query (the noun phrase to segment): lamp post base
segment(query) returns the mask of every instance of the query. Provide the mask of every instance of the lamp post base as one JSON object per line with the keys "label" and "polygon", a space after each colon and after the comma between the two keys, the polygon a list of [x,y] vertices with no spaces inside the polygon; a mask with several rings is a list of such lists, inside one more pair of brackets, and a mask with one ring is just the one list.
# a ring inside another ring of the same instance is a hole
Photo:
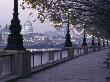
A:
{"label": "lamp post base", "polygon": [[72,47],[72,42],[71,41],[66,41],[65,44],[64,48],[65,47]]}
{"label": "lamp post base", "polygon": [[83,38],[83,41],[82,46],[87,46],[86,38]]}
{"label": "lamp post base", "polygon": [[8,38],[8,43],[6,47],[6,48],[3,49],[7,50],[25,50],[24,46],[23,45],[23,39],[21,34],[15,35],[10,34]]}
{"label": "lamp post base", "polygon": [[72,45],[71,38],[69,33],[68,31],[66,35],[65,46],[63,47],[72,47]]}

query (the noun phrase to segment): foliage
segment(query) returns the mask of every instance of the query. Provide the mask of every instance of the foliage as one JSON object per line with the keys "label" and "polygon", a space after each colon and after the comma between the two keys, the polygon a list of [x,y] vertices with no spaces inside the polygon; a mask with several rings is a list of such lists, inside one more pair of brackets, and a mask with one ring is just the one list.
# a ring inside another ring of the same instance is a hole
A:
{"label": "foliage", "polygon": [[[80,24],[84,25],[82,27],[86,29],[89,32],[94,34],[98,36],[105,37],[107,37],[108,38],[110,30],[109,25],[110,27],[110,0],[24,0],[23,5],[24,3],[25,2],[31,6],[29,7],[37,10],[39,15],[38,14],[38,19],[42,22],[46,21],[44,20],[49,20],[51,22],[55,25],[60,26],[64,23],[68,21],[66,20],[69,20],[71,25],[75,25]],[[68,16],[69,13],[69,18]],[[72,11],[69,11],[70,10]]]}

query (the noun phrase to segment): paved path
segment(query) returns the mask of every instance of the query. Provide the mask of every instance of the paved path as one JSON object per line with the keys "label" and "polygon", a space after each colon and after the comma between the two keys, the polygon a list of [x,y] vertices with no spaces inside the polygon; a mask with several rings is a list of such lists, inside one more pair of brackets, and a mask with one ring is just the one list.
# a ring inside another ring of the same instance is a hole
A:
{"label": "paved path", "polygon": [[89,54],[89,55],[82,56],[78,58],[72,60],[56,66],[48,69],[39,73],[33,75],[25,79],[22,79],[17,82],[106,82],[106,79],[104,79],[108,76],[110,76],[109,70],[105,67],[107,66],[103,64],[103,63],[105,59],[105,55],[107,54],[108,50],[103,50],[98,52],[97,52]]}

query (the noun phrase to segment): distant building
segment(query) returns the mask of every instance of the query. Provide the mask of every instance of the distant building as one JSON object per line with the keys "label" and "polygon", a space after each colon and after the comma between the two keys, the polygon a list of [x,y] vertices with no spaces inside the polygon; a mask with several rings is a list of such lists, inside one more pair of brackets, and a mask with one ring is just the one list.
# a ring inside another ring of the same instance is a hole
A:
{"label": "distant building", "polygon": [[32,23],[28,20],[27,20],[23,27],[22,28],[21,34],[22,33],[24,35],[28,34],[33,33],[33,28]]}
{"label": "distant building", "polygon": [[0,26],[0,45],[2,42],[2,32],[1,34],[2,30],[1,25]]}
{"label": "distant building", "polygon": [[[0,42],[2,38],[4,44],[7,44],[7,40],[8,36],[10,33],[10,29],[9,28],[10,26],[6,24],[6,26],[5,27],[1,27],[1,24],[0,27]],[[28,35],[33,33],[33,29],[32,24],[28,19],[22,28],[21,33],[24,35]],[[3,29],[2,30],[2,28],[3,28]]]}
{"label": "distant building", "polygon": [[2,31],[2,29],[1,24],[0,26],[0,35]]}
{"label": "distant building", "polygon": [[6,43],[7,45],[7,40],[9,33],[10,35],[9,25],[5,24],[7,25],[2,29],[1,28],[2,39],[5,45]]}
{"label": "distant building", "polygon": [[8,35],[10,32],[9,27],[10,26],[6,24],[6,25],[2,30],[2,34],[4,34]]}
{"label": "distant building", "polygon": [[[53,31],[48,31],[44,33],[33,33],[33,28],[32,24],[28,19],[26,22],[22,27],[21,33],[23,36],[23,42],[24,46],[28,46],[26,47],[33,46],[38,46],[36,47],[40,46],[40,48],[45,47],[50,47],[58,45],[59,46],[64,46],[65,41],[65,37],[67,36],[65,36],[67,32],[67,28],[61,28],[57,30]],[[73,44],[81,46],[80,45],[82,44],[83,36],[84,35],[83,32],[84,30],[77,27],[78,28],[70,28],[70,30],[71,40]],[[4,28],[0,26],[0,43],[2,40],[3,45],[5,44],[6,46],[7,42],[7,40],[9,33],[10,35],[9,25],[6,24],[6,26]],[[91,43],[91,36],[86,35],[87,39],[87,43]]]}
{"label": "distant building", "polygon": [[[32,24],[29,20],[27,20],[23,27],[22,26],[22,30],[21,33],[25,35],[28,34],[33,33],[33,29]],[[9,25],[5,24],[7,25],[2,29],[2,32],[3,36],[5,33],[5,35],[9,35],[10,31],[9,29]],[[1,31],[1,27],[0,29]]]}

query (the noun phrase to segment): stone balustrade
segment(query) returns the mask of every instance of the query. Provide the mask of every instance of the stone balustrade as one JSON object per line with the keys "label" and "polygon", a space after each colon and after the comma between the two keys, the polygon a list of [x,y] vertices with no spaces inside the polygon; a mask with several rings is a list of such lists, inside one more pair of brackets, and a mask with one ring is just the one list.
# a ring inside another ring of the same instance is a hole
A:
{"label": "stone balustrade", "polygon": [[102,47],[98,48],[100,47],[87,47],[85,48],[70,48],[54,49],[49,49],[45,50],[47,49],[35,50],[36,49],[32,50],[28,49],[29,50],[21,50],[13,51],[7,50],[1,51],[0,56],[0,78],[2,78],[6,76],[10,76],[17,75],[17,78],[21,78],[26,77],[32,74],[33,73],[37,72],[50,67],[61,63],[77,57],[90,53],[103,49],[106,49]]}

